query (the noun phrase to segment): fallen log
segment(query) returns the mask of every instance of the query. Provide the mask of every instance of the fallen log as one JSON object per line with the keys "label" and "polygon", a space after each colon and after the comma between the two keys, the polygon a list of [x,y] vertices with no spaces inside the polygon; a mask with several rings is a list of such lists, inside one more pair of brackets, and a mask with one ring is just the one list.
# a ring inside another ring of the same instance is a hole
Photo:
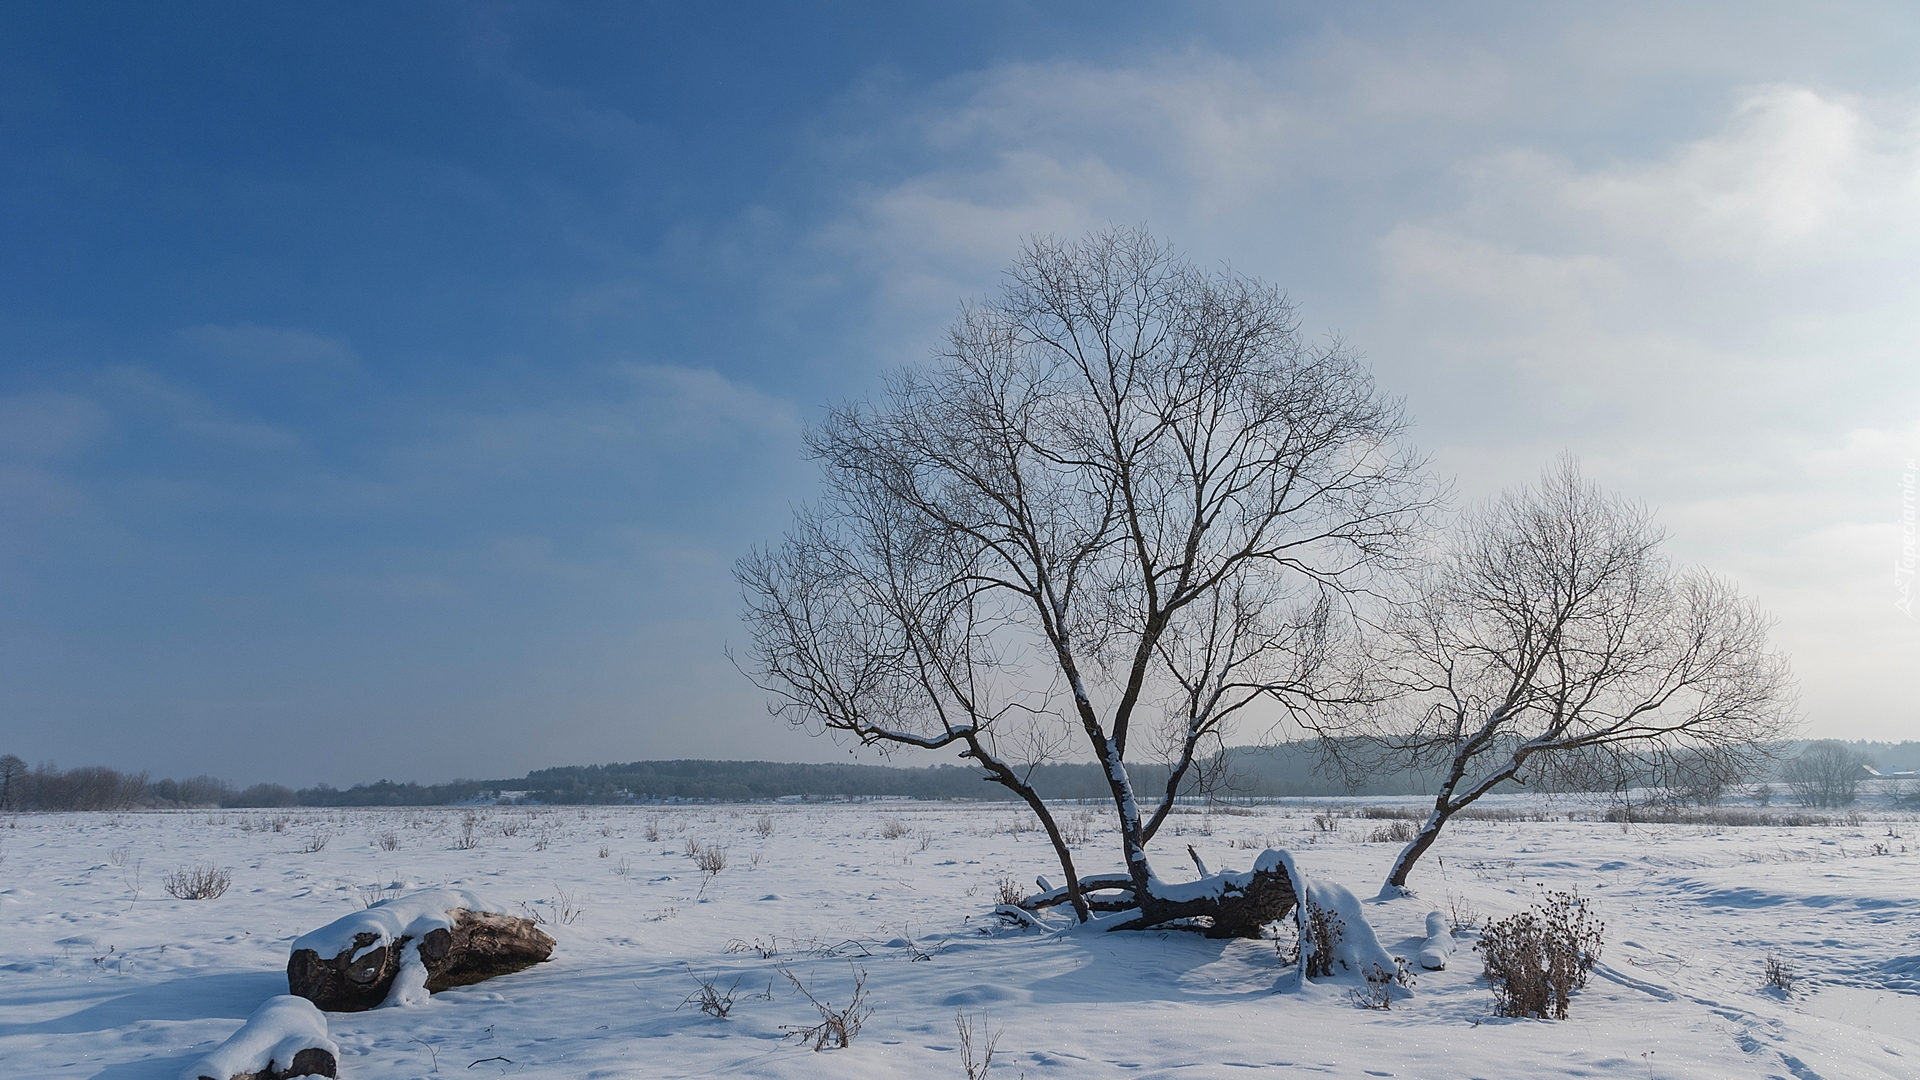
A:
{"label": "fallen log", "polygon": [[[1084,877],[1078,883],[1092,910],[1100,912],[1139,911],[1138,917],[1116,924],[1112,929],[1145,929],[1189,919],[1211,938],[1260,938],[1264,925],[1286,918],[1298,902],[1284,853],[1268,849],[1248,871],[1209,874],[1194,882],[1172,885],[1152,879],[1144,904],[1135,897],[1132,879],[1115,874]],[[1060,887],[1026,898],[1017,906],[1034,912],[1066,901],[1068,891]]]}
{"label": "fallen log", "polygon": [[312,932],[294,941],[287,970],[290,992],[328,1011],[362,1011],[379,1006],[418,1004],[434,992],[518,971],[549,958],[556,942],[529,919],[506,914],[466,890],[440,889],[423,891],[383,901]]}

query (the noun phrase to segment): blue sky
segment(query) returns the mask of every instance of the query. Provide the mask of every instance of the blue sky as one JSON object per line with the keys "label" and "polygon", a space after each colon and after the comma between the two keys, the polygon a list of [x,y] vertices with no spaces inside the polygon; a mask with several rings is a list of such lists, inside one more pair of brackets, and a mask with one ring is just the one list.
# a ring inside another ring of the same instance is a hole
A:
{"label": "blue sky", "polygon": [[1144,222],[1196,259],[1274,279],[1299,300],[1307,326],[1344,337],[1410,405],[1418,439],[1469,500],[1525,480],[1564,448],[1607,484],[1657,506],[1680,554],[1731,575],[1779,616],[1814,733],[1889,739],[1920,736],[1920,625],[1895,607],[1902,463],[1920,450],[1920,17],[1908,5],[1774,6],[1056,4],[744,6],[426,4],[12,5],[0,11],[0,469],[0,748],[25,757],[293,783],[510,774],[549,764],[685,756],[833,759],[847,750],[782,729],[723,656],[737,629],[731,560],[777,533],[812,483],[798,434],[827,401],[869,393],[883,369],[920,360],[963,298],[987,293],[1024,236]]}

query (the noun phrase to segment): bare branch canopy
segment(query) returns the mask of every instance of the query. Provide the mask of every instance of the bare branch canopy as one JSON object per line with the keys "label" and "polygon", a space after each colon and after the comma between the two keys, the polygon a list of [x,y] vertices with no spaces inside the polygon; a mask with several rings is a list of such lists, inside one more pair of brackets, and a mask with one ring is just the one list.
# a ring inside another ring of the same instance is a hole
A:
{"label": "bare branch canopy", "polygon": [[[965,308],[933,363],[891,375],[879,401],[837,407],[808,436],[825,481],[821,500],[800,512],[784,541],[739,563],[753,645],[746,666],[789,719],[882,747],[954,748],[1028,802],[1053,840],[1076,911],[1088,914],[1068,848],[1027,776],[1032,765],[1075,752],[1100,762],[1111,790],[1132,904],[1149,924],[1154,916],[1148,847],[1182,783],[1241,711],[1258,702],[1344,701],[1354,689],[1331,660],[1349,637],[1346,601],[1399,561],[1435,499],[1422,462],[1401,442],[1406,421],[1348,349],[1302,337],[1294,308],[1276,287],[1226,272],[1200,272],[1140,230],[1112,229],[1075,241],[1036,239],[1019,256],[999,297]],[[1126,763],[1154,752],[1172,769],[1164,791],[1136,792]]]}

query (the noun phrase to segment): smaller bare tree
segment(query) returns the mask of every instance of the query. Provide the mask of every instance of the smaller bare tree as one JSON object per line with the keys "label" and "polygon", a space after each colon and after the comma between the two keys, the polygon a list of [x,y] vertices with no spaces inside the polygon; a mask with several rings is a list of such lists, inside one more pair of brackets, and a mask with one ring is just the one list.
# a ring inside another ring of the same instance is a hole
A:
{"label": "smaller bare tree", "polygon": [[1677,568],[1659,552],[1665,537],[1645,509],[1604,493],[1581,477],[1573,459],[1563,457],[1534,488],[1512,492],[1470,516],[1407,600],[1388,616],[1371,677],[1392,693],[1364,714],[1320,713],[1313,719],[1329,759],[1352,777],[1386,766],[1436,768],[1442,780],[1424,825],[1396,857],[1385,888],[1404,889],[1413,866],[1455,814],[1503,784],[1552,786],[1564,790],[1621,790],[1637,784],[1691,787],[1749,779],[1754,765],[1794,723],[1793,686],[1786,661],[1768,645],[1769,620],[1724,581],[1700,570]]}
{"label": "smaller bare tree", "polygon": [[25,802],[23,790],[29,775],[25,761],[12,753],[0,757],[0,811],[16,810]]}
{"label": "smaller bare tree", "polygon": [[1856,801],[1860,784],[1868,776],[1864,768],[1869,759],[1836,741],[1823,740],[1811,743],[1781,768],[1781,779],[1802,805],[1812,807],[1836,807],[1850,805]]}

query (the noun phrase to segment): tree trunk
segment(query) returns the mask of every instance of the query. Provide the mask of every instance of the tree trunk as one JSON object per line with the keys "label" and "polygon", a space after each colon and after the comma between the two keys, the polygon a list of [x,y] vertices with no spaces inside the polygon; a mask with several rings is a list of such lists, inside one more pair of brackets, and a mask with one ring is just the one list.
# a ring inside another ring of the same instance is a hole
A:
{"label": "tree trunk", "polygon": [[1387,880],[1383,894],[1405,889],[1407,880],[1413,865],[1434,843],[1451,813],[1444,805],[1444,796],[1442,805],[1437,805],[1413,840],[1404,847],[1396,858]]}
{"label": "tree trunk", "polygon": [[1033,810],[1047,833],[1061,867],[1066,884],[1065,897],[1071,904],[1079,921],[1084,923],[1091,918],[1091,910],[1083,894],[1069,848],[1053,817],[1036,790],[1019,778],[1012,768],[990,755],[976,739],[968,739],[968,750],[963,756],[972,757],[987,769],[994,781],[1015,792]]}
{"label": "tree trunk", "polygon": [[1100,743],[1100,758],[1115,802],[1124,857],[1135,900],[1142,905],[1143,916],[1152,916],[1147,906],[1154,903],[1151,890],[1152,872],[1145,851],[1145,843],[1138,803],[1134,795],[1130,779],[1115,743],[1109,739]]}
{"label": "tree trunk", "polygon": [[1532,751],[1525,747],[1511,755],[1504,766],[1476,782],[1467,792],[1456,799],[1453,795],[1473,756],[1484,740],[1478,740],[1459,751],[1435,801],[1434,809],[1419,833],[1398,855],[1382,890],[1382,896],[1407,890],[1406,882],[1415,863],[1433,844],[1442,828],[1451,817],[1503,782],[1517,775]]}

